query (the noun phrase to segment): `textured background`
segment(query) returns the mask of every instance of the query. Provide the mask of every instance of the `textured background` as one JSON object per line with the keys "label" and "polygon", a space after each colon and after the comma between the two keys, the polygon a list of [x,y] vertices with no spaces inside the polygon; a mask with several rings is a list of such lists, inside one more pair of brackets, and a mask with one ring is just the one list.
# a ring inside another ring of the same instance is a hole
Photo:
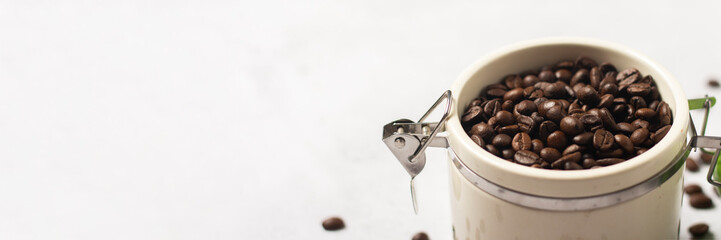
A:
{"label": "textured background", "polygon": [[[417,119],[466,66],[478,58],[509,43],[540,37],[566,35],[593,37],[626,45],[648,55],[669,69],[682,82],[688,97],[700,97],[707,93],[718,95],[721,91],[706,89],[705,80],[721,73],[720,1],[656,1],[652,2],[602,1],[392,1],[368,0],[346,1],[324,0],[294,1],[128,1],[0,1],[0,239],[407,239],[419,230],[427,231],[433,239],[450,239],[447,166],[443,150],[429,149],[426,169],[418,178],[420,215],[413,215],[408,192],[408,176],[381,142],[381,125],[401,117]],[[711,229],[721,233],[720,210],[695,211],[684,204],[681,237],[688,238],[685,228],[695,221],[715,222]],[[347,229],[331,233],[323,231],[319,221],[332,214],[346,218]],[[703,183],[703,173],[688,174],[686,182]],[[708,132],[721,135],[721,126],[711,125]],[[716,110],[711,121],[721,120],[721,110]]]}

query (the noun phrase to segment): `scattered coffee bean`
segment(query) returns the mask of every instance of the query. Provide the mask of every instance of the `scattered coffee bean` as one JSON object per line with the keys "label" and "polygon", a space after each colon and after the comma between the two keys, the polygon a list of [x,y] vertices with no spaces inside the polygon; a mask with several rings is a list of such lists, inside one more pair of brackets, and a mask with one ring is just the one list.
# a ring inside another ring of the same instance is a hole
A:
{"label": "scattered coffee bean", "polygon": [[690,232],[693,237],[701,237],[707,234],[709,227],[707,224],[703,223],[698,223],[689,227],[688,231]]}
{"label": "scattered coffee bean", "polygon": [[418,232],[420,233],[416,233],[412,238],[412,240],[429,240],[429,238],[427,234],[423,232]]}
{"label": "scattered coffee bean", "polygon": [[345,227],[344,221],[341,218],[337,217],[331,217],[327,219],[325,219],[322,223],[322,225],[324,229],[330,231],[334,231],[342,229]]}
{"label": "scattered coffee bean", "polygon": [[692,158],[690,157],[686,159],[686,169],[692,172],[697,172],[699,169],[699,167],[695,160]]}
{"label": "scattered coffee bean", "polygon": [[703,193],[702,189],[699,185],[695,184],[690,184],[686,186],[685,185],[684,189],[683,189],[686,194],[691,195],[699,193]]}
{"label": "scattered coffee bean", "polygon": [[712,87],[716,88],[720,86],[719,82],[715,79],[709,79],[708,84],[711,88]]}
{"label": "scattered coffee bean", "polygon": [[713,155],[711,154],[707,154],[709,153],[702,152],[701,154],[701,158],[704,163],[706,164],[710,164],[713,158]]}
{"label": "scattered coffee bean", "polygon": [[[536,69],[530,69],[503,77],[499,83],[488,85],[479,96],[471,101],[461,119],[462,126],[473,142],[492,154],[516,163],[537,168],[572,170],[597,168],[617,164],[645,152],[664,138],[671,128],[673,117],[669,104],[661,100],[658,88],[650,75],[642,75],[636,68],[629,68],[619,72],[612,63],[604,62],[599,64],[592,59],[582,56],[572,61],[566,60]],[[693,168],[690,162],[687,167]]]}
{"label": "scattered coffee bean", "polygon": [[699,209],[707,209],[713,207],[713,203],[711,199],[703,193],[697,193],[690,195],[689,202],[692,207]]}

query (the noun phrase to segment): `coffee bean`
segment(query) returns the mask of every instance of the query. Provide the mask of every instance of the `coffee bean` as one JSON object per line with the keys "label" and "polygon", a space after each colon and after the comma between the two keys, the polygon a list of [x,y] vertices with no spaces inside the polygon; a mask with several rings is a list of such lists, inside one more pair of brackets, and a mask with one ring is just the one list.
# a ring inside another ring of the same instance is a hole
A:
{"label": "coffee bean", "polygon": [[716,79],[709,79],[708,84],[710,87],[714,87],[715,88],[719,87],[720,84],[719,83]]}
{"label": "coffee bean", "polygon": [[615,84],[607,84],[603,85],[602,83],[599,93],[603,95],[608,94],[616,95],[619,91],[618,86]]}
{"label": "coffee bean", "polygon": [[345,225],[342,219],[338,217],[330,217],[332,218],[325,219],[322,223],[323,228],[326,230],[330,231],[334,231],[342,229],[346,226]]}
{"label": "coffee bean", "polygon": [[584,115],[579,118],[581,119],[579,119],[584,126],[584,128],[588,131],[594,131],[601,127],[602,127],[603,122],[602,124],[601,118],[596,115],[592,114],[584,114]]}
{"label": "coffee bean", "polygon": [[615,134],[614,137],[615,143],[624,151],[629,154],[633,154],[634,152],[634,146],[630,139],[625,135],[621,134]]}
{"label": "coffee bean", "polygon": [[523,78],[523,85],[524,87],[528,87],[533,86],[541,80],[534,74],[532,75],[528,75],[524,77]]}
{"label": "coffee bean", "polygon": [[429,238],[427,234],[423,232],[420,232],[416,234],[412,237],[412,240],[429,240]]}
{"label": "coffee bean", "polygon": [[610,112],[605,108],[601,108],[600,110],[599,108],[599,113],[598,117],[600,118],[603,123],[603,125],[606,129],[614,131],[618,128],[616,122]]}
{"label": "coffee bean", "polygon": [[512,148],[517,151],[522,150],[531,150],[532,148],[532,140],[529,134],[525,132],[521,132],[516,134],[512,140]]}
{"label": "coffee bean", "polygon": [[567,155],[564,155],[556,160],[551,165],[552,168],[560,169],[563,168],[566,162],[579,162],[581,158],[581,153],[579,152],[575,152]]}
{"label": "coffee bean", "polygon": [[699,193],[703,193],[702,188],[697,184],[690,184],[686,186],[683,189],[686,194],[691,195]]}
{"label": "coffee bean", "polygon": [[563,82],[558,81],[556,82],[551,84],[547,84],[543,89],[545,97],[551,99],[559,99],[564,98],[569,95],[565,88],[566,85],[563,84]]}
{"label": "coffee bean", "polygon": [[548,135],[546,143],[548,147],[552,147],[561,150],[565,148],[567,144],[566,135],[561,131],[557,130]]}
{"label": "coffee bean", "polygon": [[567,113],[565,112],[561,106],[555,106],[546,111],[546,113],[545,117],[550,120],[554,122],[559,122],[562,118],[566,116]]}
{"label": "coffee bean", "polygon": [[633,83],[635,84],[630,84],[626,89],[627,93],[634,96],[644,96],[648,95],[651,91],[651,87],[650,84],[644,83]]}
{"label": "coffee bean", "polygon": [[652,109],[648,108],[640,108],[642,109],[638,109],[635,113],[635,117],[642,119],[649,120],[655,117],[656,116],[656,112]]}
{"label": "coffee bean", "polygon": [[605,74],[611,72],[617,72],[617,71],[614,65],[608,62],[604,62],[600,64],[599,68],[603,74]]}
{"label": "coffee bean", "polygon": [[570,116],[566,116],[561,119],[560,124],[560,129],[568,136],[574,136],[583,132],[584,130],[584,126],[580,119]]}
{"label": "coffee bean", "polygon": [[638,70],[634,68],[629,68],[618,73],[616,79],[619,83],[618,84],[621,88],[622,89],[626,87],[631,84],[635,83],[641,79],[641,78],[640,74]]}
{"label": "coffee bean", "polygon": [[596,161],[594,159],[590,158],[586,158],[582,160],[582,165],[585,169],[589,169],[595,166],[596,166]]}
{"label": "coffee bean", "polygon": [[483,146],[485,146],[485,142],[484,141],[480,136],[476,135],[471,135],[471,140],[478,145],[482,147]]}
{"label": "coffee bean", "polygon": [[585,169],[582,166],[575,162],[566,161],[564,165],[564,170],[580,170]]}
{"label": "coffee bean", "polygon": [[493,145],[491,144],[487,144],[484,149],[485,149],[490,153],[493,155],[500,157],[502,156],[500,151]]}
{"label": "coffee bean", "polygon": [[647,108],[647,106],[646,102],[643,97],[637,96],[632,96],[629,102],[635,109],[638,109]]}
{"label": "coffee bean", "polygon": [[524,96],[524,89],[522,88],[515,88],[506,92],[503,97],[503,101],[507,101],[509,100],[513,102],[514,103],[516,103],[522,100]]}
{"label": "coffee bean", "polygon": [[523,82],[521,78],[517,75],[514,74],[504,77],[504,82],[506,86],[510,89],[518,88],[522,88]]}
{"label": "coffee bean", "polygon": [[657,143],[661,141],[666,135],[670,129],[671,127],[671,125],[667,125],[657,130],[651,138],[651,141],[652,139],[654,143]]}
{"label": "coffee bean", "polygon": [[660,101],[656,100],[652,100],[654,101],[650,101],[652,102],[648,104],[648,108],[655,109],[658,111],[658,109],[657,109],[660,103]]}
{"label": "coffee bean", "polygon": [[535,153],[531,151],[525,150],[521,150],[516,152],[514,156],[514,160],[518,163],[529,166],[539,161],[540,157]]}
{"label": "coffee bean", "polygon": [[695,208],[700,209],[707,209],[713,207],[713,203],[711,199],[709,197],[702,193],[695,193],[690,196],[689,201],[690,205]]}
{"label": "coffee bean", "polygon": [[625,134],[629,135],[638,128],[630,123],[624,122],[620,122],[622,123],[617,123],[617,130]]}
{"label": "coffee bean", "polygon": [[531,134],[535,133],[535,131],[537,127],[537,122],[531,117],[523,115],[519,115],[516,119],[519,131]]}
{"label": "coffee bean", "polygon": [[565,69],[558,69],[560,70],[556,70],[555,75],[556,79],[567,83],[569,82],[572,76],[572,74],[569,70]]}
{"label": "coffee bean", "polygon": [[484,106],[483,110],[487,117],[488,116],[495,116],[495,115],[497,112],[502,110],[502,108],[501,103],[499,99],[494,99],[489,101],[484,105]]}
{"label": "coffee bean", "polygon": [[467,123],[480,121],[481,119],[481,108],[477,106],[474,106],[469,109],[464,114],[461,120],[463,122]]}
{"label": "coffee bean", "polygon": [[514,104],[512,100],[507,100],[503,102],[501,106],[502,110],[510,112],[514,111],[513,110]]}
{"label": "coffee bean", "polygon": [[590,69],[594,67],[597,67],[598,65],[594,60],[588,57],[584,56],[580,56],[576,59],[575,64],[578,68]]}
{"label": "coffee bean", "polygon": [[549,70],[544,70],[539,73],[539,80],[542,82],[555,82],[556,80],[556,78],[555,73]]}
{"label": "coffee bean", "polygon": [[636,119],[630,124],[633,126],[637,129],[638,128],[648,128],[650,126],[649,122],[641,119]]}
{"label": "coffee bean", "polygon": [[490,140],[493,135],[493,128],[491,127],[486,123],[481,122],[481,123],[476,124],[471,128],[470,133],[472,135],[477,135],[483,139],[486,140]]}
{"label": "coffee bean", "polygon": [[698,238],[698,237],[702,237],[708,233],[709,227],[707,224],[703,223],[698,223],[689,227],[688,231],[690,232],[692,236]]}
{"label": "coffee bean", "polygon": [[601,158],[619,158],[623,157],[624,153],[622,149],[618,148],[613,149],[613,147],[611,150],[603,151],[599,151],[596,153],[596,157]]}
{"label": "coffee bean", "polygon": [[489,89],[486,91],[486,95],[489,97],[494,98],[498,98],[502,97],[506,94],[507,90],[498,88],[492,88],[494,89]]}
{"label": "coffee bean", "polygon": [[498,133],[500,133],[505,134],[510,136],[514,135],[520,131],[520,129],[519,125],[516,125],[515,124],[511,125],[505,126],[498,128]]}
{"label": "coffee bean", "polygon": [[579,100],[582,104],[595,106],[599,101],[600,97],[598,93],[593,87],[589,86],[586,86],[582,88],[576,93]]}
{"label": "coffee bean", "polygon": [[607,166],[612,165],[623,162],[626,160],[619,158],[604,158],[602,159],[596,160],[596,164],[602,166]]}
{"label": "coffee bean", "polygon": [[532,149],[534,153],[540,154],[542,149],[544,148],[544,146],[543,142],[539,139],[534,139],[530,142],[532,142]]}
{"label": "coffee bean", "polygon": [[600,99],[597,105],[598,108],[611,108],[613,103],[614,97],[612,94],[604,94]]}
{"label": "coffee bean", "polygon": [[589,74],[589,84],[595,89],[600,89],[600,84],[603,79],[602,73],[600,69],[597,67],[592,67]]}
{"label": "coffee bean", "polygon": [[508,149],[503,149],[501,152],[502,158],[503,158],[509,161],[512,161],[516,152],[516,151],[510,148]]}
{"label": "coffee bean", "polygon": [[647,151],[649,150],[645,148],[635,148],[637,149],[636,154],[636,155],[640,155],[646,152]]}
{"label": "coffee bean", "polygon": [[708,154],[704,152],[702,152],[700,156],[703,162],[703,163],[708,164],[710,164],[711,163],[713,159],[713,155],[712,154]]}
{"label": "coffee bean", "polygon": [[571,85],[575,85],[579,83],[584,83],[589,82],[589,79],[590,75],[588,70],[584,69],[580,69],[574,74],[573,75],[571,79],[569,84]]}
{"label": "coffee bean", "polygon": [[503,110],[502,111],[498,111],[495,116],[497,120],[499,125],[502,126],[510,125],[515,123],[515,119],[511,113],[507,111]]}
{"label": "coffee bean", "polygon": [[528,100],[524,100],[520,102],[514,107],[514,111],[518,112],[520,114],[524,115],[529,116],[534,112],[538,111],[537,105],[532,101]]}
{"label": "coffee bean", "polygon": [[657,108],[658,118],[659,124],[664,125],[668,125],[672,123],[672,117],[671,110],[667,103],[665,102],[660,102]]}
{"label": "coffee bean", "polygon": [[510,136],[505,134],[497,134],[499,135],[495,135],[492,140],[492,144],[498,148],[504,149],[505,148],[509,146],[510,146],[512,140]]}
{"label": "coffee bean", "polygon": [[591,132],[585,132],[575,136],[572,138],[572,142],[575,144],[582,145],[588,145],[592,143],[594,134]]}
{"label": "coffee bean", "polygon": [[564,60],[566,61],[562,61],[556,64],[555,69],[564,69],[569,70],[569,71],[574,69],[575,68],[575,64],[574,61],[572,61]]}
{"label": "coffee bean", "polygon": [[563,150],[562,155],[568,155],[575,152],[579,152],[583,151],[583,147],[580,146],[576,144],[571,144]]}
{"label": "coffee bean", "polygon": [[561,157],[561,153],[556,149],[555,148],[545,147],[547,148],[543,148],[540,152],[540,157],[545,161],[549,163],[551,163],[555,161]]}
{"label": "coffee bean", "polygon": [[602,129],[599,129],[595,131],[593,138],[593,146],[597,149],[603,151],[610,149],[614,144],[614,137],[611,133],[607,131]]}
{"label": "coffee bean", "polygon": [[686,169],[692,172],[697,172],[699,169],[699,167],[695,160],[694,161],[692,157],[691,159],[690,157],[686,159]]}
{"label": "coffee bean", "polygon": [[559,129],[558,125],[551,121],[543,121],[539,126],[538,134],[539,138],[543,139],[547,139],[550,134],[558,130]]}

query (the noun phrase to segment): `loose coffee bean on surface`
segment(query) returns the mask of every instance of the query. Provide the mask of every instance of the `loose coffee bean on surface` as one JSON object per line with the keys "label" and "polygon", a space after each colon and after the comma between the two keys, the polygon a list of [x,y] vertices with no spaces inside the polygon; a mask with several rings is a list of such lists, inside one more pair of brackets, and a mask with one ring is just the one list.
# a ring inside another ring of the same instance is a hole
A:
{"label": "loose coffee bean on surface", "polygon": [[704,152],[702,152],[700,158],[701,156],[702,161],[706,164],[710,164],[713,158],[713,155],[712,154],[708,154]]}
{"label": "loose coffee bean on surface", "polygon": [[690,184],[686,186],[685,185],[684,189],[683,189],[685,193],[691,195],[699,193],[703,193],[702,188],[697,184]]}
{"label": "loose coffee bean on surface", "polygon": [[420,233],[416,233],[412,238],[412,240],[429,240],[429,238],[427,234],[423,232],[418,232]]}
{"label": "loose coffee bean on surface", "polygon": [[686,159],[686,169],[692,172],[697,172],[699,169],[699,167],[695,160],[692,158],[690,157]]}
{"label": "loose coffee bean on surface", "polygon": [[473,142],[492,154],[516,163],[537,168],[569,170],[598,168],[623,162],[645,152],[664,138],[671,128],[673,117],[670,107],[662,99],[652,76],[643,74],[634,68],[618,70],[612,63],[604,62],[599,65],[594,59],[581,56],[573,60],[564,60],[555,64],[508,74],[495,84],[488,85],[467,106],[466,111],[461,118],[462,125]]}
{"label": "loose coffee bean on surface", "polygon": [[713,207],[713,203],[711,199],[703,193],[697,193],[690,195],[689,202],[692,207],[699,209],[707,209]]}
{"label": "loose coffee bean on surface", "polygon": [[341,218],[337,217],[331,217],[327,219],[325,219],[322,223],[322,225],[324,229],[330,231],[334,231],[342,229],[345,227],[344,221]]}
{"label": "loose coffee bean on surface", "polygon": [[698,223],[689,227],[688,231],[690,232],[693,237],[702,237],[708,233],[709,227],[706,223]]}
{"label": "loose coffee bean on surface", "polygon": [[715,79],[709,79],[708,84],[710,87],[714,87],[715,88],[720,86],[719,81],[718,81]]}

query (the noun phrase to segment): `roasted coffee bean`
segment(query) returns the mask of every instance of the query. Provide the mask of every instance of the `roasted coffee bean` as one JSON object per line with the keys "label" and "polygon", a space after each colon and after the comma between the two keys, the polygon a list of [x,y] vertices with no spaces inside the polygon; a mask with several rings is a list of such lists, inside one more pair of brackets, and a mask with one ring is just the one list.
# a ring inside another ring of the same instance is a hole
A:
{"label": "roasted coffee bean", "polygon": [[488,116],[495,116],[495,115],[497,112],[502,110],[502,108],[501,103],[499,99],[492,99],[494,100],[489,100],[487,104],[485,104],[483,110],[487,117]]}
{"label": "roasted coffee bean", "polygon": [[420,232],[416,234],[412,237],[412,240],[429,240],[429,238],[427,234],[423,232]]}
{"label": "roasted coffee bean", "polygon": [[486,123],[481,122],[481,123],[476,124],[471,128],[470,133],[472,135],[477,135],[484,139],[485,140],[490,140],[493,135],[493,128],[491,127]]}
{"label": "roasted coffee bean", "polygon": [[610,112],[605,108],[601,108],[600,110],[599,108],[599,113],[598,117],[600,118],[603,123],[604,128],[614,131],[618,128],[616,122]]}
{"label": "roasted coffee bean", "polygon": [[659,110],[657,109],[660,103],[660,101],[656,100],[652,100],[654,101],[650,101],[652,102],[648,104],[648,108]]}
{"label": "roasted coffee bean", "polygon": [[690,157],[686,159],[686,169],[692,172],[697,172],[699,169],[699,167],[695,160],[692,158]]}
{"label": "roasted coffee bean", "polygon": [[543,142],[539,139],[534,139],[530,142],[532,142],[532,149],[534,153],[540,154],[542,149],[544,148],[544,146]]}
{"label": "roasted coffee bean", "polygon": [[709,227],[707,224],[703,223],[698,223],[691,226],[690,226],[688,230],[691,235],[696,238],[701,237],[702,237],[708,233]]}
{"label": "roasted coffee bean", "polygon": [[461,120],[461,121],[465,123],[469,123],[474,122],[481,121],[482,116],[481,113],[481,108],[477,106],[474,106],[469,109],[464,114]]}
{"label": "roasted coffee bean", "polygon": [[540,168],[538,169],[543,168],[544,168],[541,164],[535,163],[530,166],[530,167],[535,168]]}
{"label": "roasted coffee bean", "polygon": [[538,106],[538,111],[541,116],[545,116],[547,111],[551,108],[555,107],[556,106],[562,106],[562,105],[559,101],[555,100],[548,100],[539,105]]}
{"label": "roasted coffee bean", "polygon": [[516,103],[520,101],[524,98],[524,89],[522,88],[515,88],[508,91],[504,94],[503,99],[504,102],[510,100],[514,103]]}
{"label": "roasted coffee bean", "polygon": [[593,139],[593,133],[591,132],[585,132],[575,136],[572,138],[572,142],[575,144],[582,145],[588,145],[592,143]]}
{"label": "roasted coffee bean", "polygon": [[556,78],[555,73],[549,70],[544,70],[539,73],[539,80],[542,82],[555,82],[556,80]]}
{"label": "roasted coffee bean", "polygon": [[604,74],[611,72],[617,72],[617,71],[614,65],[608,62],[604,62],[599,65],[599,67],[600,71]]}
{"label": "roasted coffee bean", "polygon": [[574,61],[565,60],[557,63],[554,69],[564,69],[569,70],[569,71],[574,69],[575,68],[575,64]]}
{"label": "roasted coffee bean", "polygon": [[537,105],[532,101],[528,100],[524,100],[515,105],[514,110],[520,114],[524,115],[529,116],[534,112],[538,111]]}
{"label": "roasted coffee bean", "polygon": [[635,113],[635,117],[639,118],[640,119],[649,120],[653,119],[656,115],[656,112],[652,109],[648,108],[640,108],[642,109],[638,109]]}
{"label": "roasted coffee bean", "polygon": [[703,193],[702,188],[697,184],[690,184],[686,186],[683,189],[686,194],[691,195],[699,193]]}
{"label": "roasted coffee bean", "polygon": [[545,120],[538,112],[535,112],[531,114],[531,118],[537,123],[535,124],[539,124]]}
{"label": "roasted coffee bean", "polygon": [[497,134],[499,135],[495,135],[492,140],[492,144],[498,148],[505,149],[505,148],[510,146],[512,139],[509,135],[503,134]]}
{"label": "roasted coffee bean", "polygon": [[345,225],[342,219],[338,217],[330,217],[332,218],[325,219],[322,223],[323,228],[328,231],[334,231],[342,229],[346,226]]}
{"label": "roasted coffee bean", "polygon": [[523,87],[522,80],[518,75],[512,74],[514,75],[509,75],[505,77],[504,78],[504,82],[506,86],[510,89],[519,88]]}
{"label": "roasted coffee bean", "polygon": [[579,119],[584,126],[584,128],[588,131],[594,131],[601,127],[603,123],[602,122],[601,118],[596,115],[592,114],[584,114],[584,115],[579,118],[581,119]]}
{"label": "roasted coffee bean", "polygon": [[576,144],[571,144],[563,150],[562,155],[567,155],[576,152],[581,152],[583,149],[584,148]]}
{"label": "roasted coffee bean", "polygon": [[540,79],[534,74],[532,75],[528,75],[524,77],[523,78],[523,86],[526,87],[534,86],[536,83],[540,81]]}
{"label": "roasted coffee bean", "polygon": [[516,134],[512,140],[512,148],[517,151],[522,150],[531,150],[532,148],[532,140],[529,134],[525,132],[521,132]]}
{"label": "roasted coffee bean", "polygon": [[597,67],[598,65],[594,60],[588,57],[584,56],[579,56],[575,61],[575,65],[580,68],[589,69],[594,68],[592,67]]}
{"label": "roasted coffee bean", "polygon": [[644,96],[648,95],[651,91],[651,87],[649,84],[645,83],[636,83],[629,85],[626,89],[627,93],[633,96]]}
{"label": "roasted coffee bean", "polygon": [[539,125],[538,134],[539,138],[544,139],[545,139],[552,133],[558,130],[559,128],[557,124],[551,121],[546,120],[548,121],[544,121]]}
{"label": "roasted coffee bean", "polygon": [[630,123],[624,122],[620,122],[622,123],[617,123],[617,130],[627,135],[629,135],[638,128]]}
{"label": "roasted coffee bean", "polygon": [[649,150],[645,148],[635,148],[637,149],[636,151],[636,155],[640,155],[646,152],[647,151]]}
{"label": "roasted coffee bean", "polygon": [[603,79],[603,76],[601,70],[597,67],[593,67],[589,72],[589,84],[595,89],[600,89],[600,84]]}
{"label": "roasted coffee bean", "polygon": [[585,169],[582,166],[575,162],[572,162],[568,161],[570,162],[565,162],[564,166],[564,170],[580,170]]}
{"label": "roasted coffee bean", "polygon": [[714,87],[715,88],[719,87],[719,81],[718,81],[715,79],[709,79],[708,84],[710,87]]}
{"label": "roasted coffee bean", "polygon": [[519,131],[531,134],[535,133],[537,122],[531,117],[523,115],[519,115],[516,119]]}
{"label": "roasted coffee bean", "polygon": [[562,156],[552,163],[551,166],[553,168],[559,169],[563,168],[566,162],[579,162],[581,158],[581,153],[579,152],[575,152],[570,154]]}
{"label": "roasted coffee bean", "polygon": [[484,141],[480,136],[476,135],[471,135],[471,140],[478,145],[482,147],[483,146],[485,146],[485,142]]}
{"label": "roasted coffee bean", "polygon": [[595,106],[599,102],[600,98],[599,94],[598,93],[593,87],[589,86],[586,86],[582,88],[576,93],[579,100],[581,104]]}
{"label": "roasted coffee bean", "polygon": [[702,152],[700,156],[702,161],[706,164],[710,164],[711,163],[713,159],[713,155],[712,154],[708,154],[704,152]]}
{"label": "roasted coffee bean", "polygon": [[664,125],[668,125],[672,123],[672,117],[671,110],[667,103],[665,102],[660,102],[657,108],[658,108],[657,111],[659,124]]}
{"label": "roasted coffee bean", "polygon": [[512,136],[516,134],[520,131],[520,127],[518,125],[514,124],[512,125],[505,126],[498,128],[498,133],[506,134],[510,136]]}
{"label": "roasted coffee bean", "polygon": [[514,104],[512,100],[506,100],[508,101],[504,101],[501,106],[502,110],[510,112],[514,111],[513,110]]}
{"label": "roasted coffee bean", "polygon": [[572,74],[569,70],[565,69],[560,69],[555,71],[555,76],[558,81],[562,81],[568,83],[570,80],[572,76]]}
{"label": "roasted coffee bean", "polygon": [[602,159],[596,160],[596,164],[602,166],[607,166],[612,165],[623,162],[626,160],[619,158],[604,158]]}
{"label": "roasted coffee bean", "polygon": [[567,145],[566,135],[561,131],[557,130],[548,135],[546,143],[548,147],[552,147],[557,149],[560,150],[564,149]]}
{"label": "roasted coffee bean", "polygon": [[487,122],[490,127],[494,129],[497,129],[495,128],[499,126],[497,125],[499,125],[497,120],[494,115],[494,117],[489,118],[488,122]]}
{"label": "roasted coffee bean", "polygon": [[692,207],[699,209],[707,209],[713,207],[713,203],[711,199],[703,193],[698,193],[690,195],[689,202]]}
{"label": "roasted coffee bean", "polygon": [[603,95],[608,94],[616,95],[619,91],[618,86],[615,84],[607,84],[603,85],[602,83],[599,93]]}
{"label": "roasted coffee bean", "polygon": [[487,96],[493,98],[498,98],[502,97],[506,94],[507,90],[499,88],[498,88],[487,89],[486,94]]}
{"label": "roasted coffee bean", "polygon": [[510,148],[508,149],[503,149],[501,152],[502,158],[506,159],[507,160],[511,161],[515,158],[514,157],[516,151]]}
{"label": "roasted coffee bean", "polygon": [[610,149],[614,144],[614,136],[608,131],[601,129],[599,129],[594,132],[593,141],[593,146],[597,149],[603,151]]}
{"label": "roasted coffee bean", "polygon": [[622,149],[618,148],[614,148],[616,149],[613,149],[605,151],[598,151],[596,155],[596,157],[601,158],[619,158],[623,157],[624,153]]}
{"label": "roasted coffee bean", "polygon": [[630,105],[626,104],[619,104],[614,106],[611,113],[613,118],[615,119],[619,119],[622,121],[626,119],[629,115],[629,113],[633,113],[634,111],[633,109],[629,109]]}
{"label": "roasted coffee bean", "polygon": [[540,152],[540,157],[545,161],[549,163],[553,163],[554,162],[561,157],[561,153],[556,149],[555,148],[545,147],[547,148],[543,148]]}
{"label": "roasted coffee bean", "polygon": [[485,148],[488,152],[496,156],[500,157],[502,156],[500,151],[493,145],[491,144],[487,144]]}
{"label": "roasted coffee bean", "polygon": [[629,68],[618,73],[617,77],[616,78],[621,89],[622,89],[640,80],[641,78],[640,74],[638,70],[634,68]]}
{"label": "roasted coffee bean", "polygon": [[636,119],[631,123],[636,129],[639,128],[648,128],[650,126],[649,122],[641,119]]}
{"label": "roasted coffee bean", "polygon": [[600,99],[597,105],[598,108],[607,108],[607,109],[612,107],[614,96],[611,94],[604,94]]}
{"label": "roasted coffee bean", "polygon": [[647,108],[647,106],[646,102],[643,97],[637,96],[633,96],[630,100],[630,102],[629,102],[635,109],[639,109],[639,110],[643,108]]}
{"label": "roasted coffee bean", "polygon": [[561,132],[562,131],[568,136],[574,136],[583,132],[584,130],[584,126],[582,122],[577,118],[571,116],[567,116],[562,118],[559,125],[560,125]]}
{"label": "roasted coffee bean", "polygon": [[630,139],[625,135],[621,134],[615,134],[614,137],[615,143],[625,152],[629,154],[633,154],[634,152],[634,146]]}
{"label": "roasted coffee bean", "polygon": [[495,116],[495,117],[497,120],[499,125],[502,126],[510,125],[515,123],[515,119],[511,113],[507,111],[503,110],[502,111],[498,111]]}
{"label": "roasted coffee bean", "polygon": [[537,154],[531,151],[525,150],[516,151],[516,152],[514,156],[514,160],[518,163],[522,164],[523,165],[529,166],[533,164],[539,162],[540,158]]}
{"label": "roasted coffee bean", "polygon": [[670,129],[671,127],[671,125],[667,125],[663,127],[662,127],[655,132],[651,139],[655,143],[657,143],[661,141],[666,135]]}
{"label": "roasted coffee bean", "polygon": [[596,166],[596,161],[594,159],[590,158],[586,158],[582,160],[582,165],[585,169],[589,169],[595,166]]}
{"label": "roasted coffee bean", "polygon": [[566,113],[561,106],[555,106],[546,111],[546,116],[545,114],[546,119],[548,119],[554,122],[559,122],[562,118],[566,116]]}
{"label": "roasted coffee bean", "polygon": [[571,79],[569,84],[571,85],[575,85],[579,83],[585,83],[589,82],[589,71],[585,69],[580,69],[574,74],[573,75]]}
{"label": "roasted coffee bean", "polygon": [[544,95],[545,97],[551,99],[558,99],[565,98],[568,94],[568,93],[565,88],[565,85],[561,82],[557,81],[557,82],[550,84],[546,84],[544,88],[543,87]]}

